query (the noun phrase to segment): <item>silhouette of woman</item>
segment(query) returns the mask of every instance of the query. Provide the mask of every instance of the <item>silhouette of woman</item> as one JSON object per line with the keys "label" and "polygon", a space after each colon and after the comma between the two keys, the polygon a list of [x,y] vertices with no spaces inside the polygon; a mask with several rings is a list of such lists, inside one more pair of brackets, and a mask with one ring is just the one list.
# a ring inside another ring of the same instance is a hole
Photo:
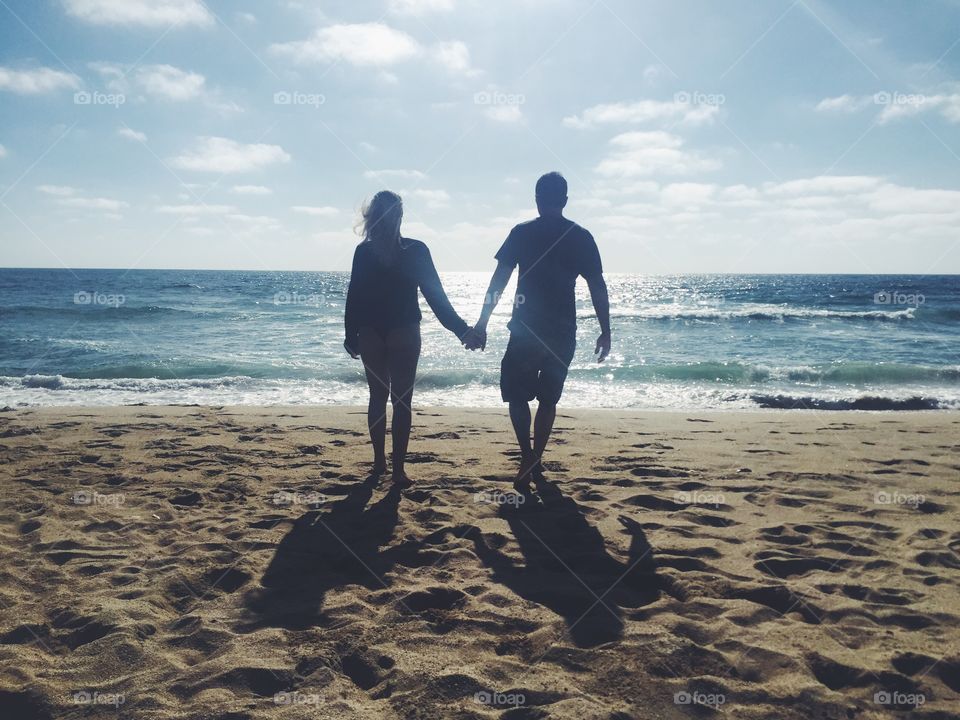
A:
{"label": "silhouette of woman", "polygon": [[377,193],[362,211],[362,241],[355,250],[346,302],[344,347],[352,357],[362,359],[369,388],[368,426],[374,453],[373,474],[380,475],[386,471],[385,443],[386,425],[386,403],[389,395],[393,408],[392,425],[392,481],[402,487],[411,485],[404,468],[411,426],[411,406],[417,366],[421,349],[419,289],[442,325],[463,340],[471,330],[449,302],[426,245],[420,241],[402,237],[400,231],[403,212],[402,199],[395,193],[385,190]]}

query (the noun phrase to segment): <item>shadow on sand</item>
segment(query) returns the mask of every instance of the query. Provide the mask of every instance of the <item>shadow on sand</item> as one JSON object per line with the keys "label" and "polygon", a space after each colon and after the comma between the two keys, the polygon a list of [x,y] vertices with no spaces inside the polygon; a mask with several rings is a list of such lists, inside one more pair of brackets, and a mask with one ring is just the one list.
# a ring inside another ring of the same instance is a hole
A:
{"label": "shadow on sand", "polygon": [[398,559],[418,550],[404,543],[380,551],[392,538],[398,519],[398,507],[401,496],[400,490],[394,487],[376,503],[367,507],[379,479],[371,476],[352,489],[346,497],[323,511],[311,511],[301,516],[280,543],[261,580],[263,590],[250,593],[246,599],[247,607],[259,617],[256,625],[299,629],[325,623],[322,608],[326,593],[331,589],[351,584],[360,585],[372,590],[382,590],[387,582],[385,578]]}
{"label": "shadow on sand", "polygon": [[627,559],[624,563],[608,554],[603,535],[585,519],[584,509],[550,482],[538,483],[538,490],[544,502],[542,506],[521,505],[518,509],[502,504],[500,514],[509,524],[526,562],[521,566],[497,549],[490,547],[478,533],[472,535],[477,554],[494,572],[493,579],[527,600],[543,605],[564,618],[573,641],[580,647],[591,647],[618,639],[623,631],[622,608],[637,608],[654,602],[659,596],[659,583],[653,551],[639,524],[623,516],[619,520],[631,538]]}

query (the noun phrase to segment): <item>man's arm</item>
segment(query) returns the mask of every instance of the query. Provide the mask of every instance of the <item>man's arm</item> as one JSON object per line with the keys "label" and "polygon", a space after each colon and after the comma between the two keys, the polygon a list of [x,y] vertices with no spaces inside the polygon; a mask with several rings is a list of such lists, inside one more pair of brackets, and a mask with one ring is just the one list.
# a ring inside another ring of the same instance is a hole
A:
{"label": "man's arm", "polygon": [[486,341],[486,327],[513,272],[513,265],[501,261],[494,272],[488,287],[480,317],[474,328],[475,339],[481,349],[485,349]]}
{"label": "man's arm", "polygon": [[601,330],[601,334],[597,341],[595,352],[598,356],[598,362],[603,362],[610,352],[611,346],[611,337],[608,290],[602,272],[587,278],[588,287],[590,292],[592,301]]}

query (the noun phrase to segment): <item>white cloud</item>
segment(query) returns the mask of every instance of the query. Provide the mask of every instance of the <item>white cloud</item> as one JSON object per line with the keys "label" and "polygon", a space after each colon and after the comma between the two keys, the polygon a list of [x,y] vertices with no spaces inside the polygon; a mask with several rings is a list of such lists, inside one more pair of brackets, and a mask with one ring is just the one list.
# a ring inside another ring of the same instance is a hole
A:
{"label": "white cloud", "polygon": [[1,158],[5,157],[8,153],[6,148],[1,143],[0,146],[0,158]]}
{"label": "white cloud", "polygon": [[563,119],[563,124],[569,128],[583,129],[605,124],[622,124],[626,123],[637,124],[655,121],[671,121],[676,120],[689,125],[700,125],[712,122],[719,111],[719,104],[692,102],[681,99],[675,99],[671,101],[643,100],[631,103],[614,103],[597,105],[583,111],[581,115],[570,116]]}
{"label": "white cloud", "polygon": [[313,216],[318,216],[327,217],[339,214],[339,210],[337,208],[329,206],[293,206],[291,209],[296,212]]}
{"label": "white cloud", "polygon": [[75,188],[67,186],[50,185],[46,184],[44,185],[40,185],[36,188],[39,192],[50,195],[61,197],[65,197],[73,195],[77,192]]}
{"label": "white cloud", "polygon": [[452,74],[463,74],[469,77],[480,75],[480,71],[472,68],[469,49],[467,45],[460,41],[448,41],[438,43],[432,47],[432,54],[436,62]]}
{"label": "white cloud", "polygon": [[516,104],[510,104],[506,105],[491,105],[485,109],[485,115],[489,118],[498,122],[509,123],[516,123],[522,121],[523,115],[520,106]]}
{"label": "white cloud", "polygon": [[677,136],[663,131],[641,132],[637,131],[619,134],[610,141],[612,149],[609,155],[601,161],[595,170],[601,175],[608,177],[630,178],[660,174],[683,175],[709,171],[718,169],[721,165],[720,161],[710,158],[705,158],[694,152],[683,149],[683,140]]}
{"label": "white cloud", "polygon": [[405,192],[405,194],[418,198],[426,202],[429,209],[434,209],[446,206],[450,200],[449,194],[444,190],[413,189]]}
{"label": "white cloud", "polygon": [[273,191],[268,187],[257,185],[234,185],[231,191],[235,194],[246,195],[271,195]]}
{"label": "white cloud", "polygon": [[815,108],[819,112],[841,112],[852,113],[864,108],[868,103],[869,99],[860,97],[856,97],[846,94],[835,97],[825,98],[818,103]]}
{"label": "white cloud", "polygon": [[830,176],[826,175],[778,183],[771,183],[764,186],[764,191],[771,195],[786,196],[835,194],[846,195],[865,192],[877,188],[881,182],[879,178],[868,176]]}
{"label": "white cloud", "polygon": [[364,23],[360,24],[336,24],[316,30],[312,37],[306,40],[275,44],[270,47],[272,51],[300,63],[344,61],[354,65],[379,67],[391,65],[411,58],[423,51],[416,40],[408,34],[381,23]]}
{"label": "white cloud", "polygon": [[947,122],[960,123],[960,93],[953,89],[926,94],[913,92],[909,93],[881,91],[871,96],[859,96],[845,95],[823,99],[816,106],[816,110],[822,112],[840,112],[853,113],[872,107],[879,109],[877,121],[881,124],[929,112],[938,112]]}
{"label": "white cloud", "polygon": [[66,197],[57,201],[63,206],[83,209],[108,211],[114,213],[124,208],[128,207],[128,203],[110,198],[96,197],[92,198],[82,197]]}
{"label": "white cloud", "polygon": [[[107,62],[91,62],[88,66],[103,78],[107,89],[115,93],[130,95],[133,90],[139,90],[151,98],[174,101],[184,101],[207,96],[206,79],[202,74],[185,70],[166,64],[152,64],[136,68]],[[217,106],[211,100],[211,105]]]}
{"label": "white cloud", "polygon": [[118,128],[117,134],[121,137],[143,143],[147,141],[147,136],[145,133],[137,131],[125,126]]}
{"label": "white cloud", "polygon": [[106,25],[134,25],[160,27],[196,25],[205,26],[213,24],[214,19],[201,0],[63,0],[68,14],[88,23]]}
{"label": "white cloud", "polygon": [[205,79],[203,75],[193,72],[185,71],[170,65],[162,64],[143,66],[136,71],[136,78],[138,83],[149,95],[175,101],[184,101],[197,97],[204,91]]}
{"label": "white cloud", "polygon": [[389,7],[390,11],[400,14],[415,15],[422,15],[431,12],[447,12],[454,9],[454,0],[389,0]]}
{"label": "white cloud", "polygon": [[289,162],[291,156],[278,145],[260,144],[243,144],[230,139],[219,137],[205,137],[199,139],[196,149],[171,159],[171,164],[180,169],[204,172],[215,172],[223,174],[245,172],[261,169],[272,164]]}
{"label": "white cloud", "polygon": [[420,171],[415,170],[397,169],[383,169],[381,170],[369,170],[364,172],[364,177],[369,180],[378,180],[383,181],[392,178],[403,180],[422,180],[426,178],[426,175]]}
{"label": "white cloud", "polygon": [[235,14],[235,19],[239,22],[249,25],[253,25],[258,22],[257,18],[254,14],[247,12],[239,12]]}
{"label": "white cloud", "polygon": [[67,88],[74,89],[80,87],[80,79],[75,75],[45,67],[26,70],[18,70],[6,67],[0,67],[0,90],[5,90],[20,94],[40,94]]}
{"label": "white cloud", "polygon": [[213,215],[224,215],[236,212],[236,207],[228,205],[211,205],[200,203],[196,204],[163,205],[156,208],[157,212],[169,214],[188,216]]}

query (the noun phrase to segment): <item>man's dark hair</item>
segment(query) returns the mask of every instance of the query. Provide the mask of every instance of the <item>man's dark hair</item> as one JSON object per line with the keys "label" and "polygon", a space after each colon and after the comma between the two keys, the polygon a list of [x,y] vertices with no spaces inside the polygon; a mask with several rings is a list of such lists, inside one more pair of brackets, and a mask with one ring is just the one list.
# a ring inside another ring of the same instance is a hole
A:
{"label": "man's dark hair", "polygon": [[568,187],[565,178],[558,172],[554,171],[541,176],[536,183],[536,197],[539,202],[546,206],[551,207],[563,206],[567,198]]}

